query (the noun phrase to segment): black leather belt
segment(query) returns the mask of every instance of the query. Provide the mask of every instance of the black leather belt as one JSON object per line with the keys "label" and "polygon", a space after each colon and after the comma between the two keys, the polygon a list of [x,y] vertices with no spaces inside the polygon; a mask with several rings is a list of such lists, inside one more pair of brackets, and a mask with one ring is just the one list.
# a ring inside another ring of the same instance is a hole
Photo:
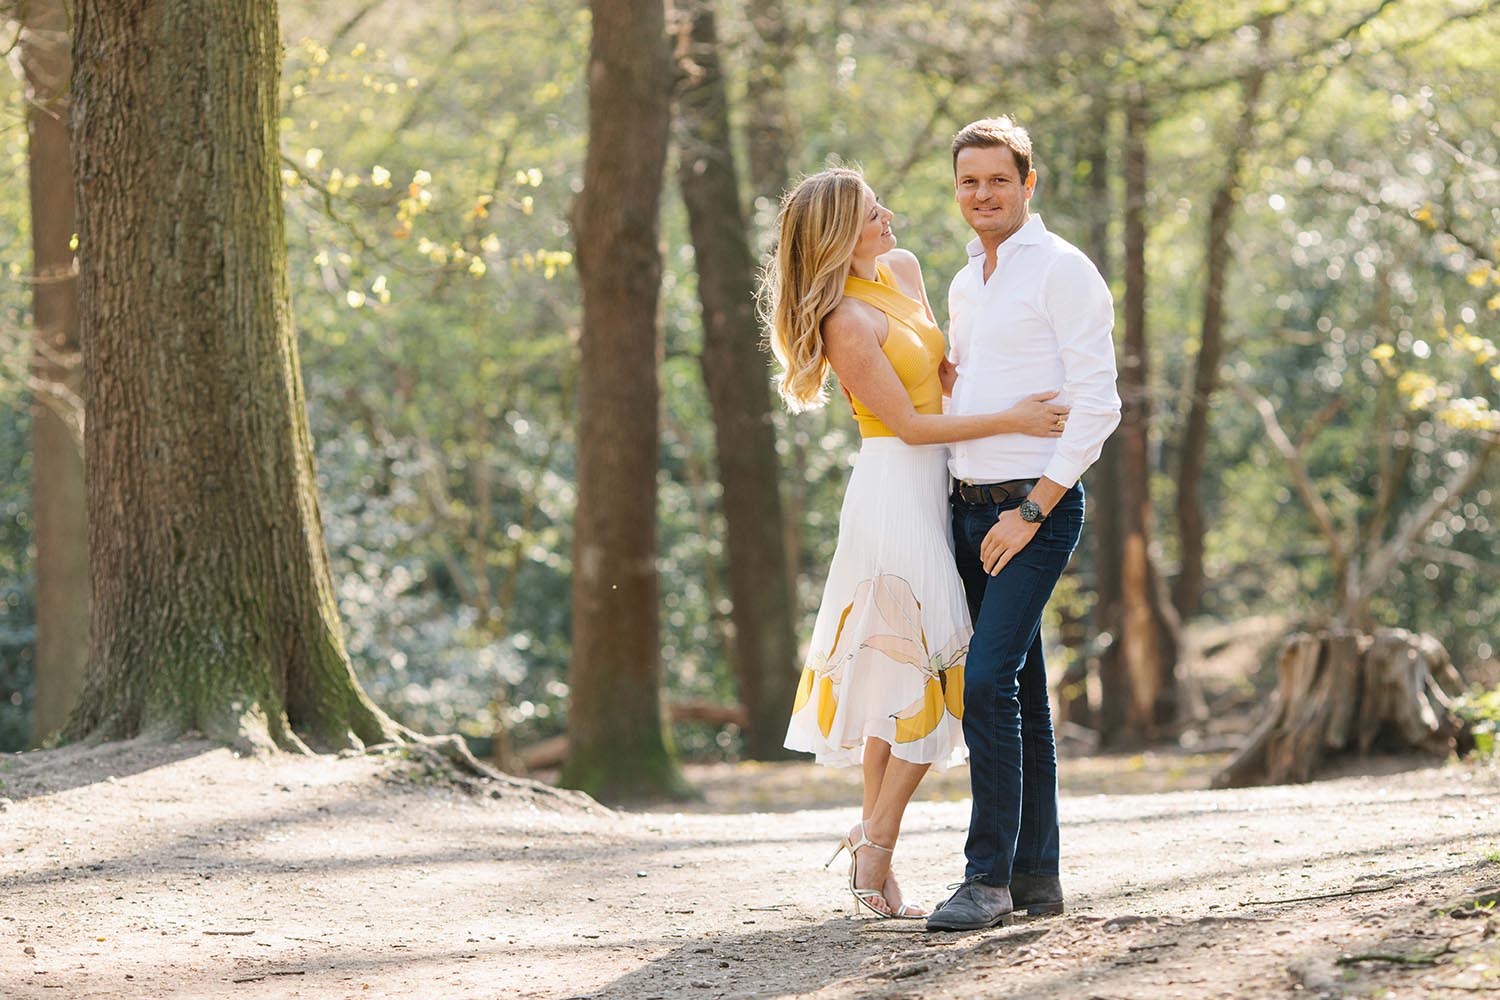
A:
{"label": "black leather belt", "polygon": [[966,504],[1001,504],[1022,499],[1034,488],[1039,480],[1032,478],[985,484],[977,484],[960,481],[954,483],[953,498]]}

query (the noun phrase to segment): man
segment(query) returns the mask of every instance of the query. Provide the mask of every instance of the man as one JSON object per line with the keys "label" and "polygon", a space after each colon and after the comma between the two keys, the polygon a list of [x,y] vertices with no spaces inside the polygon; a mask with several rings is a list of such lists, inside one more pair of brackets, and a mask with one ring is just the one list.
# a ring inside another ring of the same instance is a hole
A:
{"label": "man", "polygon": [[1079,477],[1098,457],[1104,441],[1119,422],[1111,294],[1097,269],[1078,248],[1050,233],[1028,207],[1036,184],[1029,134],[1007,117],[975,121],[956,134],[952,146],[957,204],[976,237],[968,246],[969,262],[952,281],[949,298],[953,360],[957,371],[950,413],[973,414],[998,411],[1038,389],[1061,388],[1059,401],[1072,405],[1060,438],[999,435],[951,446],[952,526],[956,557],[975,627],[966,662],[963,729],[969,747],[973,802],[964,881],[926,921],[929,930],[970,930],[1007,923],[1014,909],[1037,915],[1061,913],[1056,765],[1040,624],[1044,607],[1079,538],[1085,505]]}

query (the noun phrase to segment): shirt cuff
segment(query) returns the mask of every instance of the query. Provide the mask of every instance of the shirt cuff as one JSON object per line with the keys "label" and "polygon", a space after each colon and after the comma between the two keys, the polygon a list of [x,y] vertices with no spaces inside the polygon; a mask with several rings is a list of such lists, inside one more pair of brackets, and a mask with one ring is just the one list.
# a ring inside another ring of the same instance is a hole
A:
{"label": "shirt cuff", "polygon": [[1086,468],[1075,461],[1060,454],[1055,454],[1047,465],[1042,475],[1066,489],[1071,489],[1081,477]]}

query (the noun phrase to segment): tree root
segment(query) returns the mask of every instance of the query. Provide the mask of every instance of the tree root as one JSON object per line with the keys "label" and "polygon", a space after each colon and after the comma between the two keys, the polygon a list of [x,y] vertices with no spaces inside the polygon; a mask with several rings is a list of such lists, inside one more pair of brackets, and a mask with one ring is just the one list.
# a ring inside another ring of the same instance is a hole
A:
{"label": "tree root", "polygon": [[609,812],[607,808],[582,792],[558,788],[535,781],[506,774],[477,759],[461,736],[454,734],[431,737],[404,730],[401,741],[372,745],[363,750],[363,754],[380,756],[398,754],[423,763],[451,783],[472,795],[496,798],[517,796],[544,801],[550,805],[590,812]]}

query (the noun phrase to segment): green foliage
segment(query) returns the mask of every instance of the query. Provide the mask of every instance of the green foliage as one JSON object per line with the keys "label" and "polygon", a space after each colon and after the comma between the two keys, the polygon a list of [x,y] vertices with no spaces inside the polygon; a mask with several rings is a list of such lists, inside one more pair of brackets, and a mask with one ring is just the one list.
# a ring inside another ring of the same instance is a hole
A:
{"label": "green foliage", "polygon": [[[30,265],[30,219],[24,183],[0,187],[0,751],[25,748],[30,737],[33,647],[35,634],[34,580],[30,494],[30,397],[24,386],[29,343],[30,301],[25,277]],[[25,178],[26,137],[23,105],[18,85],[9,74],[0,74],[0,161],[11,167],[10,177]]]}
{"label": "green foliage", "polygon": [[[1034,207],[1056,233],[1085,246],[1097,207],[1089,173],[1103,107],[1111,173],[1118,173],[1118,105],[1126,86],[1142,85],[1151,99],[1148,271],[1156,541],[1164,569],[1173,571],[1177,436],[1187,410],[1202,307],[1206,218],[1244,100],[1239,78],[1260,57],[1271,66],[1241,186],[1226,299],[1226,384],[1249,387],[1273,403],[1343,531],[1370,529],[1383,483],[1392,486],[1386,535],[1476,450],[1500,395],[1493,353],[1500,302],[1494,235],[1500,228],[1500,13],[1464,17],[1435,0],[1389,5],[1359,28],[1375,3],[1284,4],[1266,43],[1251,28],[1264,5],[1243,2],[1114,7],[1071,1],[1048,5],[1045,19],[1003,2],[865,4],[813,0],[792,11],[796,50],[786,76],[794,123],[794,175],[838,161],[859,163],[895,214],[898,239],[921,258],[939,322],[968,234],[953,204],[947,138],[970,118],[1011,111],[1033,127],[1040,181]],[[282,138],[290,279],[338,598],[360,678],[383,706],[414,727],[484,738],[504,726],[518,744],[562,732],[566,715],[578,303],[569,212],[582,179],[588,18],[581,6],[461,2],[458,6],[285,4]],[[699,369],[701,334],[690,243],[670,166],[666,207],[660,539],[663,662],[668,696],[730,700],[735,688],[726,657],[723,530],[710,421]],[[1216,398],[1209,452],[1206,614],[1226,620],[1271,609],[1317,615],[1340,599],[1330,552],[1254,411],[1228,390]],[[0,159],[16,168],[0,199],[0,405],[0,523],[0,747],[20,745],[30,681],[31,577],[25,384],[29,251],[21,102],[9,76],[0,79]],[[1499,459],[1472,491],[1427,530],[1372,600],[1374,618],[1438,634],[1463,668],[1495,663],[1500,604]],[[785,495],[801,526],[798,594],[805,637],[836,537],[839,504],[858,434],[837,395],[823,412],[776,416]],[[737,125],[755,41],[739,4],[718,9]],[[1053,605],[1054,620],[1080,621],[1091,613],[1093,560],[1087,539]],[[676,741],[688,755],[735,754],[735,734],[683,726]],[[1119,180],[1110,180],[1112,276],[1119,299]],[[776,193],[745,197],[764,247]]]}
{"label": "green foliage", "polygon": [[1500,753],[1500,688],[1489,690],[1477,689],[1467,693],[1459,699],[1455,707],[1455,712],[1470,725],[1475,744],[1475,752],[1482,756],[1493,756]]}

